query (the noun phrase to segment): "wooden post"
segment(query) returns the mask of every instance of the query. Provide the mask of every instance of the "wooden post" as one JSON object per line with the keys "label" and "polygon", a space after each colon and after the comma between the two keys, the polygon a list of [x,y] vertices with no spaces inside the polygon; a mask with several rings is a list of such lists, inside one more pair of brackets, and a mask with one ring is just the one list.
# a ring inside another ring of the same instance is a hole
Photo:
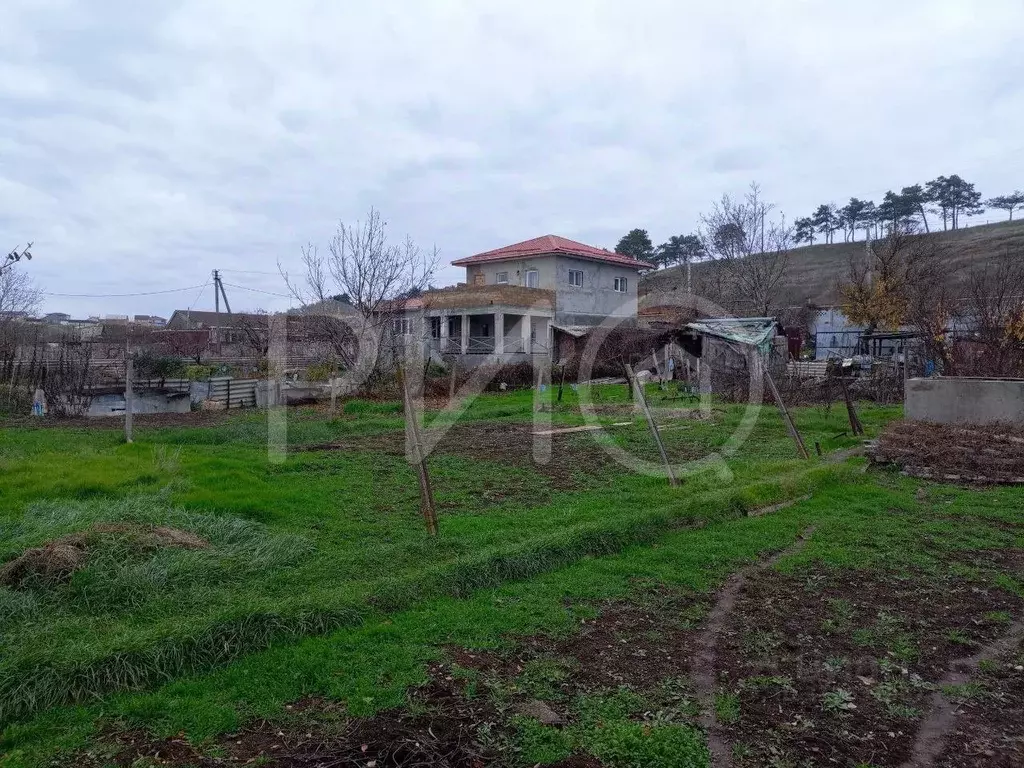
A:
{"label": "wooden post", "polygon": [[[801,436],[795,425],[793,420],[785,405],[770,373],[765,365],[763,370],[764,374],[764,378],[774,399],[789,433],[797,447],[798,451],[803,459],[809,459],[809,454]],[[757,364],[764,365],[764,361],[759,360]]]}
{"label": "wooden post", "polygon": [[643,412],[649,428],[664,463],[669,482],[672,487],[677,487],[679,483],[675,476],[670,463],[662,440],[655,421],[648,406],[642,386],[636,379],[633,369],[628,363],[624,363],[627,379],[633,389],[634,395]]}
{"label": "wooden post", "polygon": [[449,386],[449,401],[450,403],[455,400],[457,377],[457,368],[456,361],[453,359],[451,363],[451,374]]}
{"label": "wooden post", "polygon": [[398,375],[401,380],[406,421],[407,434],[413,446],[413,461],[417,470],[420,488],[421,500],[421,509],[425,522],[428,535],[434,536],[438,535],[438,524],[430,480],[425,458],[422,451],[422,445],[413,398],[408,387],[408,383],[403,371],[399,370]]}
{"label": "wooden post", "polygon": [[336,413],[337,390],[337,366],[336,364],[332,366],[330,385],[330,408],[329,412],[332,416]]}
{"label": "wooden post", "polygon": [[845,376],[840,376],[840,380],[842,388],[845,403],[847,410],[853,436],[864,435],[863,427],[856,412],[855,407],[848,389]]}
{"label": "wooden post", "polygon": [[563,395],[563,390],[565,375],[565,365],[564,361],[561,367],[560,378],[557,396],[557,402],[561,403]]}
{"label": "wooden post", "polygon": [[133,428],[133,360],[129,355],[126,360],[125,411],[125,423],[124,423],[126,443],[133,443],[133,436],[132,432]]}
{"label": "wooden post", "polygon": [[652,357],[654,364],[656,372],[659,378],[659,388],[663,391],[666,389],[665,378],[662,373],[661,368],[659,364],[656,350],[652,349]]}

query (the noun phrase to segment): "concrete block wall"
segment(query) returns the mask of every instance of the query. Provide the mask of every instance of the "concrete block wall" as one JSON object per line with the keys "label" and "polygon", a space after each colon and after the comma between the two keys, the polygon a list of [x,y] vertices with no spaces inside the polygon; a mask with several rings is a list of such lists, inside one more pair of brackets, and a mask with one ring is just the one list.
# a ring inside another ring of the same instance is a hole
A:
{"label": "concrete block wall", "polygon": [[905,419],[947,424],[980,425],[1003,423],[1024,427],[1024,379],[992,379],[951,377],[947,378],[913,378],[906,382]]}

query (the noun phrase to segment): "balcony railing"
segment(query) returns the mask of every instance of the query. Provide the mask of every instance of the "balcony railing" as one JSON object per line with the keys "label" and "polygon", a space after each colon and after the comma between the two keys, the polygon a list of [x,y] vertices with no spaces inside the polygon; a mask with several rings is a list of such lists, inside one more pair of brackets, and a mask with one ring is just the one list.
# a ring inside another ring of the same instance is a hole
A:
{"label": "balcony railing", "polygon": [[470,336],[468,340],[468,345],[467,354],[492,354],[495,350],[495,337]]}

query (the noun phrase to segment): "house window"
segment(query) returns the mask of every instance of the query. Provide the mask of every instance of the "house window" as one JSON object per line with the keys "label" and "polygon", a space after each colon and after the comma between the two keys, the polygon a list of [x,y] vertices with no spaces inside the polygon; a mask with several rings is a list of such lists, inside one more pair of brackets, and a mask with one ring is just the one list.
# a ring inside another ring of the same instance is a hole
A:
{"label": "house window", "polygon": [[393,330],[395,334],[407,335],[411,333],[412,322],[410,318],[403,317],[401,318],[395,318],[393,322]]}
{"label": "house window", "polygon": [[500,284],[507,284],[509,281],[509,275],[507,271],[505,272],[497,272],[495,275],[495,283]]}
{"label": "house window", "polygon": [[439,339],[441,336],[441,317],[430,317],[430,333],[432,339]]}
{"label": "house window", "polygon": [[534,269],[532,270],[527,270],[525,276],[525,286],[531,288],[539,288],[539,271]]}
{"label": "house window", "polygon": [[569,285],[576,287],[582,287],[583,283],[583,270],[574,270],[570,269],[568,272],[569,280]]}
{"label": "house window", "polygon": [[614,280],[614,291],[623,293],[627,293],[627,278],[623,277],[615,277]]}

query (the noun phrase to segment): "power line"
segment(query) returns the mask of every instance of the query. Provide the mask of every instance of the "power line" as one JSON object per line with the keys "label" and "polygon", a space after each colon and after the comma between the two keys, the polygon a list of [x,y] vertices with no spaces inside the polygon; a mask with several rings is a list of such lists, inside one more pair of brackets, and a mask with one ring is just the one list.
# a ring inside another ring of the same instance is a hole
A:
{"label": "power line", "polygon": [[224,272],[248,274],[253,274],[266,275],[279,276],[280,273],[276,272],[252,270],[228,269],[220,269],[219,272]]}
{"label": "power line", "polygon": [[191,291],[200,288],[205,288],[205,285],[196,285],[180,288],[143,292],[108,294],[79,294],[67,293],[43,292],[41,293],[46,296],[80,298],[118,298],[155,295]]}
{"label": "power line", "polygon": [[254,288],[248,287],[242,285],[227,283],[222,281],[222,284],[231,287],[243,290],[279,297],[284,298],[293,298],[286,294],[282,294]]}
{"label": "power line", "polygon": [[193,302],[188,306],[187,310],[190,311],[198,302],[202,296],[206,288],[209,284],[210,280],[209,277],[203,285]]}

